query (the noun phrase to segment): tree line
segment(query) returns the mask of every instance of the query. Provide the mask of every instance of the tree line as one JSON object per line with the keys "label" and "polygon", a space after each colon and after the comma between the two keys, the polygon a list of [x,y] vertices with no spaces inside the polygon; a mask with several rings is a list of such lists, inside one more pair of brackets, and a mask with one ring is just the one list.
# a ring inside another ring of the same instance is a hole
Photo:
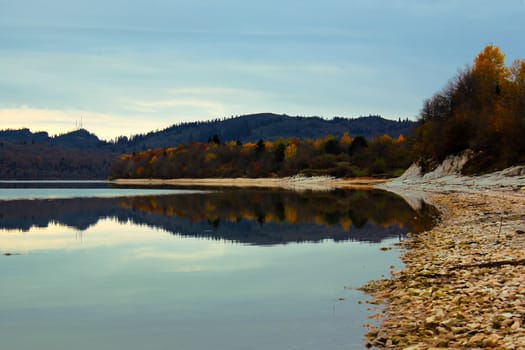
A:
{"label": "tree line", "polygon": [[0,179],[107,179],[111,165],[119,153],[106,149],[78,148],[69,148],[59,144],[18,141],[4,141],[0,139]]}
{"label": "tree line", "polygon": [[61,135],[51,136],[46,132],[32,132],[28,129],[10,130],[0,130],[0,179],[102,179],[110,177],[110,164],[122,153],[140,152],[149,149],[165,148],[182,144],[190,144],[195,141],[205,143],[210,136],[216,134],[221,140],[239,140],[244,143],[256,143],[260,138],[266,141],[275,141],[280,138],[286,139],[299,138],[323,138],[330,133],[338,140],[345,131],[358,135],[363,135],[367,140],[375,136],[386,134],[396,138],[399,134],[408,135],[416,123],[406,120],[387,120],[377,116],[370,116],[353,119],[335,118],[328,120],[317,117],[292,117],[267,113],[227,118],[204,122],[181,123],[160,131],[129,137],[122,136],[110,141],[99,140],[97,136],[84,129],[78,129]]}
{"label": "tree line", "polygon": [[152,149],[190,143],[194,141],[205,142],[212,135],[216,134],[223,140],[239,140],[243,142],[256,142],[260,139],[267,141],[274,141],[280,138],[309,138],[314,139],[323,138],[327,135],[332,135],[337,138],[341,137],[344,132],[348,132],[353,135],[360,135],[368,139],[385,134],[396,137],[400,134],[409,135],[416,123],[412,121],[400,119],[396,121],[385,119],[379,116],[370,116],[355,118],[347,118],[335,117],[331,119],[325,119],[318,117],[309,117],[281,115],[270,113],[261,113],[257,114],[246,115],[200,122],[186,122],[173,125],[165,129],[137,135],[130,137],[120,137],[115,139],[115,143],[123,152],[144,151],[148,149]]}
{"label": "tree line", "polygon": [[457,75],[444,89],[425,101],[419,117],[419,122],[413,134],[412,147],[412,157],[419,160],[425,169],[429,169],[449,155],[456,154],[467,149],[473,150],[475,155],[463,170],[468,173],[475,173],[494,170],[525,162],[525,60],[517,59],[509,66],[505,66],[505,56],[498,47],[489,44],[475,58],[473,66],[460,71]]}
{"label": "tree line", "polygon": [[294,138],[252,142],[229,141],[222,143],[217,135],[213,135],[208,142],[193,142],[176,146],[124,154],[113,163],[111,177],[116,178],[184,178],[279,177],[300,174],[308,176],[327,175],[339,177],[372,176],[399,176],[410,163],[408,144],[403,134],[396,138],[385,135],[368,140],[360,136],[353,138],[346,132],[339,139],[329,135],[322,139],[302,139]]}

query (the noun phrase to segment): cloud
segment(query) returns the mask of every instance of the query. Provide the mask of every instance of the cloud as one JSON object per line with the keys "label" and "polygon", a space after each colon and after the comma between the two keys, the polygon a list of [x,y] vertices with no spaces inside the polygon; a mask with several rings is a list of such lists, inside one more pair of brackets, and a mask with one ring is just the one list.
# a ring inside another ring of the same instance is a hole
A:
{"label": "cloud", "polygon": [[244,89],[229,87],[215,87],[201,86],[199,87],[189,87],[175,88],[168,91],[172,94],[179,96],[213,96],[220,97],[218,96],[238,97],[240,96],[245,97],[260,98],[265,96],[268,94],[266,92],[258,91],[251,89]]}
{"label": "cloud", "polygon": [[1,129],[11,129],[30,128],[32,132],[39,131],[46,131],[51,135],[56,135],[72,131],[82,122],[82,126],[89,131],[96,134],[99,138],[106,139],[110,139],[120,135],[129,135],[147,132],[152,130],[167,127],[167,123],[160,120],[151,120],[151,118],[143,117],[99,113],[81,110],[62,110],[33,108],[25,106],[10,108],[0,108]]}
{"label": "cloud", "polygon": [[132,255],[131,253],[132,259],[156,259],[172,261],[184,262],[211,260],[219,258],[225,255],[225,250],[223,245],[219,245],[215,244],[204,245],[200,245],[193,250],[183,251],[175,251],[172,249],[165,251],[156,247],[144,247],[136,249]]}
{"label": "cloud", "polygon": [[326,2],[274,1],[247,4],[238,0],[227,0],[222,2],[154,1],[155,5],[142,0],[126,2],[126,16],[122,16],[122,0],[103,5],[65,3],[61,0],[46,1],[45,6],[34,0],[8,1],[0,13],[1,107],[15,118],[1,114],[0,128],[22,126],[59,133],[71,130],[83,114],[85,127],[105,138],[147,132],[177,123],[267,111],[294,115],[347,116],[375,113],[395,117],[411,117],[417,114],[422,101],[438,90],[488,42],[500,45],[510,58],[519,58],[523,49],[521,35],[511,35],[523,29],[523,0],[506,1],[504,6],[488,1],[458,0],[428,1],[330,0]]}
{"label": "cloud", "polygon": [[157,92],[158,100],[152,97],[141,99],[131,95],[113,98],[117,110],[108,112],[98,112],[73,108],[42,108],[28,105],[8,106],[0,109],[0,129],[10,129],[29,128],[33,131],[47,131],[51,136],[72,131],[78,126],[81,120],[84,128],[102,138],[108,140],[121,135],[134,135],[168,127],[176,123],[200,120],[206,120],[265,109],[271,102],[269,93],[253,90],[226,87],[182,86],[180,87],[166,87]]}
{"label": "cloud", "polygon": [[197,120],[204,120],[219,117],[223,117],[236,111],[243,113],[264,101],[268,102],[272,94],[251,89],[243,89],[228,87],[210,87],[202,86],[200,87],[190,86],[188,87],[179,87],[168,89],[163,99],[139,100],[130,100],[121,102],[130,110],[141,113],[172,115],[178,120],[192,121]]}
{"label": "cloud", "polygon": [[163,100],[151,101],[135,102],[135,106],[136,110],[147,113],[160,112],[169,109],[175,110],[179,109],[183,110],[189,108],[193,109],[195,111],[199,111],[204,113],[204,115],[224,115],[226,108],[222,103],[218,102],[187,98],[179,98],[181,99]]}
{"label": "cloud", "polygon": [[[103,219],[84,232],[79,232],[73,228],[57,224],[51,223],[46,227],[33,227],[27,232],[21,232],[13,230],[0,229],[0,246],[4,252],[27,255],[45,252],[89,250],[98,250],[99,255],[109,252],[113,263],[109,270],[103,273],[110,273],[114,270],[123,268],[127,270],[132,263],[143,267],[145,263],[156,261],[164,262],[157,267],[166,271],[189,272],[216,271],[231,271],[257,268],[262,265],[261,258],[256,254],[262,250],[243,250],[242,254],[249,254],[249,257],[239,256],[240,252],[231,244],[203,239],[174,236],[164,231],[130,223],[120,223],[112,219]],[[239,259],[243,261],[242,265],[238,263]],[[108,250],[99,248],[112,248]]]}

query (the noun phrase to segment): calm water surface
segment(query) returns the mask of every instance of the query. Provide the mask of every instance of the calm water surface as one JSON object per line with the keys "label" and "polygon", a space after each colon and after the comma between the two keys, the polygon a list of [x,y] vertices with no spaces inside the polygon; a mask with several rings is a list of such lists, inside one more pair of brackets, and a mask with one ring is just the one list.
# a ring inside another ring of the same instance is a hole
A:
{"label": "calm water surface", "polygon": [[345,349],[362,348],[368,305],[357,303],[365,296],[351,288],[389,273],[389,264],[399,265],[398,251],[380,251],[409,232],[428,228],[430,220],[426,213],[416,212],[395,195],[376,191],[293,192],[280,190],[230,189],[212,190],[161,188],[120,188],[97,182],[69,183],[2,183],[0,187],[0,337],[2,349]]}

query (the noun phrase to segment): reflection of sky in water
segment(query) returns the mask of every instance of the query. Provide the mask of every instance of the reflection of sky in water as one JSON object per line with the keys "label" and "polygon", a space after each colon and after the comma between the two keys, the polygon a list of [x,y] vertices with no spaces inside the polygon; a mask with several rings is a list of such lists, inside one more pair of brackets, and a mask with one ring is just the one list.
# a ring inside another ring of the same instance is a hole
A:
{"label": "reflection of sky in water", "polygon": [[[377,245],[347,242],[335,243],[331,241],[271,246],[259,246],[235,244],[223,241],[173,236],[164,231],[131,224],[121,224],[106,218],[83,232],[55,225],[45,228],[33,228],[28,232],[0,231],[0,248],[2,253],[12,251],[22,255],[1,256],[0,273],[2,284],[0,291],[0,331],[4,348],[100,349],[124,348],[131,349],[205,349],[342,349],[362,347],[362,324],[366,323],[366,306],[356,302],[364,297],[354,290],[345,290],[343,286],[358,286],[388,271],[388,266],[397,260],[395,251],[382,252]],[[348,298],[344,301],[336,301],[340,297]]]}
{"label": "reflection of sky in water", "polygon": [[0,200],[40,199],[74,198],[108,198],[130,196],[160,195],[198,192],[191,190],[159,189],[137,189],[115,188],[0,188]]}
{"label": "reflection of sky in water", "polygon": [[203,267],[206,263],[223,258],[229,249],[235,252],[236,246],[230,243],[219,244],[213,240],[175,237],[161,230],[144,228],[129,223],[123,224],[111,219],[106,219],[99,222],[84,232],[76,231],[68,227],[55,224],[51,224],[47,228],[33,227],[27,232],[0,230],[0,246],[3,252],[14,252],[18,254],[51,254],[56,251],[65,251],[103,249],[111,248],[115,251],[126,251],[118,262],[132,264],[154,261],[176,262],[176,271],[192,271],[226,269],[231,268],[224,265],[215,266],[212,262],[208,268]]}

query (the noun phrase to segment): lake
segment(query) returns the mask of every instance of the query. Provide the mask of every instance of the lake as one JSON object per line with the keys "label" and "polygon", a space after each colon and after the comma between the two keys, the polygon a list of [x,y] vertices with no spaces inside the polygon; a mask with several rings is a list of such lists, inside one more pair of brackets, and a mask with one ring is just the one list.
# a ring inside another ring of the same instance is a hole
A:
{"label": "lake", "polygon": [[398,249],[380,250],[404,238],[407,233],[428,229],[432,223],[431,207],[416,211],[396,195],[381,191],[336,190],[329,192],[297,192],[273,189],[231,189],[118,187],[104,182],[4,182],[0,183],[0,340],[4,349],[316,349],[351,349],[364,347],[365,324],[370,313],[363,294],[354,289],[370,280],[389,275],[390,265],[400,266]]}

